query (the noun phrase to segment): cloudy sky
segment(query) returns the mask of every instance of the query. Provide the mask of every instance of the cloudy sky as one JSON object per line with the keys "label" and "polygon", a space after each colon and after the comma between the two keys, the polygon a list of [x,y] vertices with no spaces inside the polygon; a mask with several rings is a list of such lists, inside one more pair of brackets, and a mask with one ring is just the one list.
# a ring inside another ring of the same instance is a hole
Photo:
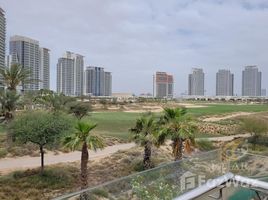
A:
{"label": "cloudy sky", "polygon": [[86,65],[102,66],[113,73],[113,92],[133,92],[137,94],[145,92],[152,92],[152,76],[155,71],[167,71],[175,76],[175,92],[177,96],[187,90],[187,77],[193,67],[202,67],[206,74],[205,87],[208,95],[215,94],[215,74],[218,69],[230,69],[235,75],[235,93],[241,94],[241,71],[245,65],[258,65],[263,74],[263,88],[267,88],[268,82],[266,78],[268,74],[268,0],[262,0],[74,0],[0,0],[0,6],[6,11],[7,25],[7,38],[16,34],[30,37],[39,41],[41,46],[49,48],[51,52],[51,88],[56,89],[56,66],[57,60],[66,50],[75,52],[84,55]]}

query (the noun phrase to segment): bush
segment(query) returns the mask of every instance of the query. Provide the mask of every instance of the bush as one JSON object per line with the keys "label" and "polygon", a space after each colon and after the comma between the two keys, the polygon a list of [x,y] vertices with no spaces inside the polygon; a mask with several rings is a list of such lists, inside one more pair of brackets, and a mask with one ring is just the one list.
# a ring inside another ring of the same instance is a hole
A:
{"label": "bush", "polygon": [[140,172],[144,170],[144,168],[143,161],[141,160],[136,160],[133,164],[133,168],[136,172]]}
{"label": "bush", "polygon": [[5,157],[8,153],[6,149],[2,148],[0,148],[0,158],[1,158]]}
{"label": "bush", "polygon": [[197,148],[203,151],[207,151],[212,150],[216,147],[214,147],[212,142],[207,139],[199,139],[201,140],[196,140],[196,142]]}
{"label": "bush", "polygon": [[152,199],[157,200],[167,200],[172,199],[178,195],[178,188],[173,185],[167,183],[163,181],[160,181],[154,182],[148,185],[145,184],[143,178],[141,177],[137,177],[137,178],[131,181],[132,190],[134,194],[137,199],[150,200]]}
{"label": "bush", "polygon": [[103,189],[96,189],[92,191],[93,194],[97,196],[102,197],[108,198],[109,196],[108,192]]}
{"label": "bush", "polygon": [[256,136],[254,137],[255,136],[248,138],[248,142],[253,144],[262,145],[268,147],[268,138],[267,136],[263,136],[261,135],[257,137]]}
{"label": "bush", "polygon": [[8,153],[12,156],[24,156],[28,155],[33,157],[37,157],[41,154],[39,154],[39,150],[38,147],[32,144],[29,143],[27,144],[20,145],[14,144],[7,149]]}

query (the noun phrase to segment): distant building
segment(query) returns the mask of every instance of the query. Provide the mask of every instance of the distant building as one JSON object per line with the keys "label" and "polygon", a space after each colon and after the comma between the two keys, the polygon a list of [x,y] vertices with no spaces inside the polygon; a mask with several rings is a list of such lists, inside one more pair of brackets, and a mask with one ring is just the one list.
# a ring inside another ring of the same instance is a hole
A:
{"label": "distant building", "polygon": [[267,89],[262,89],[261,92],[261,96],[266,96],[267,95],[266,90]]}
{"label": "distant building", "polygon": [[142,93],[138,96],[140,97],[145,98],[152,98],[154,96],[150,93]]}
{"label": "distant building", "polygon": [[188,81],[188,95],[200,96],[204,96],[204,91],[205,93],[204,87],[205,73],[204,75],[203,69],[199,68],[193,68],[192,73],[193,74],[189,74]]}
{"label": "distant building", "polygon": [[259,71],[258,70],[257,66],[246,66],[242,73],[242,96],[261,96],[261,85],[262,73]]}
{"label": "distant building", "polygon": [[155,95],[153,95],[157,98],[173,98],[173,94],[174,86],[173,76],[168,74],[165,72],[156,72],[155,76],[154,77],[154,91]]}
{"label": "distant building", "polygon": [[85,93],[86,95],[97,96],[111,96],[112,94],[112,77],[111,72],[106,72],[105,73],[104,68],[100,67],[88,66],[85,71]]}
{"label": "distant building", "polygon": [[104,94],[104,96],[111,96],[112,94],[112,77],[111,72],[105,72],[104,85],[104,91],[105,89]]}
{"label": "distant building", "polygon": [[[37,81],[30,83],[22,84],[22,91],[30,91],[39,90],[45,88],[45,89],[49,88],[49,61],[49,56],[48,49],[39,47],[39,41],[27,37],[15,35],[10,38],[10,52],[9,50],[10,57],[8,57],[8,65],[11,66],[11,64],[17,63],[21,65],[25,69],[30,70],[30,79]],[[11,58],[11,63],[10,61]]]}
{"label": "distant building", "polygon": [[216,75],[216,96],[233,96],[234,94],[234,75],[229,71],[231,70],[227,70],[221,69],[223,70],[219,70]]}
{"label": "distant building", "polygon": [[6,55],[5,66],[8,68],[10,68],[12,63],[12,56],[10,55]]}
{"label": "distant building", "polygon": [[[6,22],[5,13],[3,9],[1,7],[0,9],[0,68],[4,68],[5,66],[5,48],[6,46],[5,47],[6,37]],[[3,89],[4,87],[5,86],[1,84],[0,87],[0,89]],[[0,79],[3,80],[3,78],[1,75]]]}
{"label": "distant building", "polygon": [[58,93],[62,93],[69,96],[79,96],[83,95],[84,74],[84,58],[82,55],[76,54],[72,52],[67,51],[62,57],[58,59],[57,68],[57,91]]}
{"label": "distant building", "polygon": [[132,93],[112,93],[112,97],[114,97],[120,99],[127,99],[135,97],[134,96],[134,94]]}
{"label": "distant building", "polygon": [[50,50],[49,49],[40,47],[39,50],[39,57],[40,73],[40,77],[42,81],[38,84],[40,84],[40,88],[45,89],[50,89],[50,52],[49,54]]}

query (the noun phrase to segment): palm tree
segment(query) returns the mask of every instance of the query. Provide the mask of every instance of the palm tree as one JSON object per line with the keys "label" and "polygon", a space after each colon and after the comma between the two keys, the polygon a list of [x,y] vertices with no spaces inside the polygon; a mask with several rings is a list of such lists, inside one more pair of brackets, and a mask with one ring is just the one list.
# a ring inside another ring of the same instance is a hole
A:
{"label": "palm tree", "polygon": [[152,167],[151,158],[151,149],[152,145],[156,142],[156,123],[153,115],[149,114],[150,115],[145,115],[140,118],[136,120],[136,123],[134,127],[129,130],[134,134],[133,138],[135,141],[137,143],[144,147],[144,152],[143,165],[145,169],[148,169]]}
{"label": "palm tree", "polygon": [[20,96],[16,94],[16,92],[15,91],[11,91],[7,90],[8,91],[2,91],[0,94],[0,99],[1,109],[5,119],[7,122],[13,119],[13,112],[14,112],[16,108],[16,104]]}
{"label": "palm tree", "polygon": [[21,84],[27,84],[36,82],[37,80],[30,79],[30,75],[31,75],[30,71],[23,68],[18,64],[12,64],[10,68],[1,68],[0,71],[1,76],[2,74],[3,80],[3,84],[7,86],[7,89],[12,91],[16,91],[17,86],[18,86]]}
{"label": "palm tree", "polygon": [[165,108],[164,110],[164,114],[160,120],[160,124],[162,124],[162,132],[161,130],[162,135],[160,135],[159,139],[160,139],[162,143],[168,136],[171,137],[172,143],[173,153],[175,161],[182,159],[183,147],[188,153],[191,149],[191,146],[194,142],[194,135],[196,128],[196,127],[192,122],[190,118],[186,116],[187,112],[186,108],[174,108],[176,109],[169,108]]}
{"label": "palm tree", "polygon": [[66,146],[73,150],[77,149],[77,148],[82,146],[81,159],[81,189],[83,189],[87,188],[88,184],[87,170],[88,158],[89,158],[88,153],[88,149],[94,150],[95,151],[99,148],[103,148],[104,144],[102,138],[90,132],[98,125],[90,122],[87,123],[80,121],[77,124],[76,128],[77,132],[74,134],[70,136],[66,137],[64,142]]}

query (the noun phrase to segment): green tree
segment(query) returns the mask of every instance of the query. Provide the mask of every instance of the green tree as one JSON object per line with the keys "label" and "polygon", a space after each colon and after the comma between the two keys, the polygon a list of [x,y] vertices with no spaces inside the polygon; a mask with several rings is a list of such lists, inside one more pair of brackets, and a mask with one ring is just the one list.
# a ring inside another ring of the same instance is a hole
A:
{"label": "green tree", "polygon": [[75,98],[67,96],[61,93],[61,94],[56,93],[50,90],[40,90],[34,100],[35,103],[43,105],[45,108],[50,110],[55,113],[62,110],[66,110],[67,108],[68,103],[75,101]]}
{"label": "green tree", "polygon": [[251,134],[251,139],[250,137],[249,142],[253,144],[253,150],[255,150],[258,143],[260,143],[261,139],[265,137],[265,133],[267,137],[268,129],[268,127],[267,120],[256,117],[244,117],[246,118],[241,118],[242,123],[241,126],[241,130],[247,132]]}
{"label": "green tree", "polygon": [[43,174],[44,170],[44,153],[45,153],[44,149],[46,145],[51,145],[55,144],[55,142],[59,141],[63,134],[71,130],[72,128],[72,122],[67,116],[63,115],[54,115],[50,113],[46,112],[36,111],[28,112],[17,116],[17,118],[11,123],[10,128],[11,133],[13,138],[14,138],[15,142],[22,143],[32,143],[38,145],[40,150],[41,160],[41,168],[40,173]]}
{"label": "green tree", "polygon": [[27,110],[34,110],[36,106],[34,100],[37,94],[37,91],[26,91],[21,97],[17,103],[17,106],[22,109]]}
{"label": "green tree", "polygon": [[15,93],[17,92],[13,91],[7,90],[6,91],[2,91],[0,94],[0,99],[2,114],[4,115],[5,121],[9,122],[14,116],[14,112],[16,108],[16,104],[19,99],[20,96]]}
{"label": "green tree", "polygon": [[3,84],[7,86],[7,89],[12,91],[16,91],[17,86],[18,86],[21,84],[28,84],[37,82],[40,80],[36,80],[30,79],[30,75],[31,75],[30,71],[23,68],[21,65],[17,64],[12,64],[10,68],[1,68],[0,71],[1,76],[2,74],[3,80]]}
{"label": "green tree", "polygon": [[65,137],[64,143],[66,147],[70,148],[71,150],[75,150],[80,147],[82,147],[81,158],[81,189],[83,189],[87,188],[88,184],[88,180],[87,167],[89,155],[88,154],[88,149],[94,150],[95,152],[98,148],[102,148],[104,147],[104,143],[101,137],[97,136],[97,135],[92,133],[92,130],[98,125],[90,122],[86,123],[87,122],[78,121],[76,128],[75,126],[76,131],[73,135]]}
{"label": "green tree", "polygon": [[88,115],[88,114],[92,109],[89,103],[75,102],[76,103],[72,103],[69,107],[69,113],[73,114],[77,119],[81,120],[84,116]]}
{"label": "green tree", "polygon": [[156,129],[157,127],[154,116],[151,114],[149,113],[142,116],[142,117],[136,120],[136,123],[134,127],[129,130],[133,133],[133,138],[136,143],[139,144],[144,147],[144,153],[143,164],[145,169],[148,169],[152,167],[151,158],[151,149],[153,144],[157,141],[156,136]]}
{"label": "green tree", "polygon": [[[187,112],[186,108],[174,108],[176,109],[169,108],[165,108],[164,111],[164,115],[161,117],[160,124],[162,124],[162,128],[160,136],[158,137],[160,143],[164,142],[164,140],[168,137],[170,137],[172,141],[172,145],[173,153],[175,161],[182,159],[183,148],[183,146],[186,151],[190,151],[191,147],[189,146],[194,143],[194,139],[195,135],[194,134],[197,128],[193,122],[192,119],[187,116],[186,117]],[[185,145],[182,144],[184,143]]]}

